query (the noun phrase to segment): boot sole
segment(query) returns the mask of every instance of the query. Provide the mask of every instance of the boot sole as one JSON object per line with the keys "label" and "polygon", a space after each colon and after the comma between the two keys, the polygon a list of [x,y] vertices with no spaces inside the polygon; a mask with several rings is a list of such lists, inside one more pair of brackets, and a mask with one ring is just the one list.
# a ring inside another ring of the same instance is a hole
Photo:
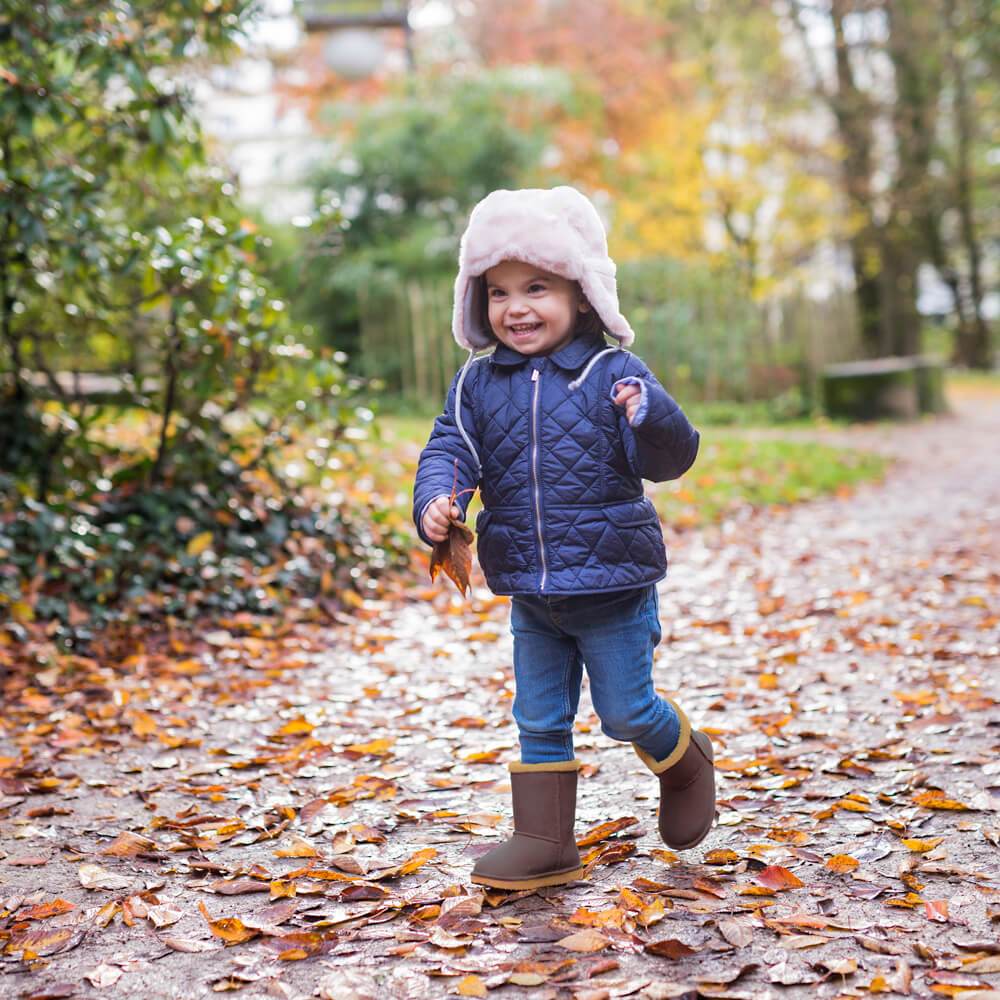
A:
{"label": "boot sole", "polygon": [[584,869],[582,866],[569,871],[530,879],[502,879],[479,875],[471,875],[471,881],[476,884],[484,885],[496,888],[517,890],[522,889],[531,889],[561,884],[579,879],[583,875]]}

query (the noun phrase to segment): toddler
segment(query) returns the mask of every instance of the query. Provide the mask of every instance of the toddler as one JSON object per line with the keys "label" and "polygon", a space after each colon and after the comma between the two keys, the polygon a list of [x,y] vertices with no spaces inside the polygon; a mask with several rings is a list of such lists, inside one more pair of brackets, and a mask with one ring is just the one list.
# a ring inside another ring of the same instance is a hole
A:
{"label": "toddler", "polygon": [[692,848],[706,837],[716,814],[713,751],[708,735],[692,729],[680,706],[655,694],[651,675],[654,650],[661,638],[656,583],[666,575],[667,560],[658,516],[641,483],[677,479],[693,464],[700,438],[680,408],[638,357],[627,350],[635,335],[619,310],[615,274],[601,220],[587,197],[565,185],[554,189],[496,190],[475,206],[461,242],[452,331],[470,357],[455,378],[417,467],[413,512],[419,535],[430,545],[447,537],[449,518],[464,520],[471,492],[450,503],[457,459],[458,490],[480,488],[483,508],[476,521],[478,559],[491,591],[510,596],[515,682],[513,713],[519,732],[521,762],[509,763],[514,829],[511,839],[477,859],[471,881],[503,889],[527,889],[569,882],[583,874],[574,833],[578,768],[572,739],[584,665],[603,733],[628,743],[660,781],[659,834],[672,849]]}

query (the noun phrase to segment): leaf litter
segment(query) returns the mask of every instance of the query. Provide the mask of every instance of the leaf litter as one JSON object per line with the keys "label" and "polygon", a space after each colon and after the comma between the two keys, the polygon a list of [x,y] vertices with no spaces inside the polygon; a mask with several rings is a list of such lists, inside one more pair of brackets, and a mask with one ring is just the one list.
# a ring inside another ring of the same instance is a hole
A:
{"label": "leaf litter", "polygon": [[981,512],[1000,509],[1000,471],[979,461],[1000,428],[991,410],[960,422],[851,432],[858,443],[887,446],[903,457],[884,485],[790,509],[737,513],[718,528],[670,535],[673,571],[661,587],[665,633],[654,672],[658,691],[679,701],[716,744],[720,819],[709,838],[692,852],[667,851],[655,836],[656,786],[627,750],[604,736],[585,693],[574,734],[582,769],[576,834],[587,871],[582,881],[532,892],[486,891],[466,879],[476,857],[510,832],[507,762],[518,752],[509,709],[513,689],[506,601],[486,592],[475,566],[456,592],[405,580],[395,595],[356,602],[351,615],[333,622],[225,617],[198,629],[121,630],[92,657],[57,652],[40,639],[0,630],[5,707],[0,744],[0,969],[24,996],[71,996],[79,989],[181,997],[253,989],[277,996],[461,996],[606,997],[932,996],[995,997],[1000,970],[998,611],[1000,532]]}

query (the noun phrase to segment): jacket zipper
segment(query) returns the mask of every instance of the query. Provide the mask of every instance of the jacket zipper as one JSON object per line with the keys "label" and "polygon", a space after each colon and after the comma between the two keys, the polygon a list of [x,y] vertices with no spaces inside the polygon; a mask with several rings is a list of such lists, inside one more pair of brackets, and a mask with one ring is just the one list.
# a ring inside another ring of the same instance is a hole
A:
{"label": "jacket zipper", "polygon": [[538,369],[533,369],[531,379],[534,384],[532,404],[532,452],[531,456],[534,485],[534,494],[536,513],[536,525],[542,570],[539,592],[544,591],[547,577],[547,569],[542,524],[542,518],[540,500],[539,478],[537,465],[538,457],[538,400],[540,384],[540,373]]}

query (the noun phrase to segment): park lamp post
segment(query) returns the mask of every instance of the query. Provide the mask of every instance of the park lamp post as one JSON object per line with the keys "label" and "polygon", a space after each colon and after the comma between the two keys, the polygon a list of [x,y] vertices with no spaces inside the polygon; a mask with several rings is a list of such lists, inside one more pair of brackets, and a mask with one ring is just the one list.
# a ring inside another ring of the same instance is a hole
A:
{"label": "park lamp post", "polygon": [[412,32],[408,16],[408,3],[362,3],[340,0],[307,0],[301,4],[303,25],[307,33],[323,33],[328,36],[323,49],[324,62],[330,70],[349,80],[360,80],[372,75],[381,63],[384,56],[383,44],[377,33],[378,29],[401,28],[404,33],[407,68],[412,71],[414,67]]}

